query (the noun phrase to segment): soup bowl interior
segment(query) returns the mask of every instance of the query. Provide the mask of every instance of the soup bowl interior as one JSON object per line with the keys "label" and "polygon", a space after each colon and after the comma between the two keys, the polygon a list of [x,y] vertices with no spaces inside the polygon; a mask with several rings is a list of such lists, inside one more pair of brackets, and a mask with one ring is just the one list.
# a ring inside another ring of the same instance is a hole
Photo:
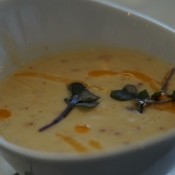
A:
{"label": "soup bowl interior", "polygon": [[[52,0],[48,1],[36,0],[8,0],[0,2],[0,65],[1,71],[0,78],[2,79],[8,74],[22,65],[27,63],[43,55],[47,55],[68,49],[75,50],[80,48],[109,47],[137,49],[173,63],[175,63],[175,39],[174,30],[160,22],[141,15],[133,11],[115,4],[92,0],[88,1],[84,0]],[[167,153],[174,145],[175,132],[173,131],[158,137],[157,137],[137,143],[119,150],[112,151],[108,153],[103,153],[83,156],[59,154],[52,154],[33,151],[8,143],[4,138],[0,138],[0,147],[3,157],[14,167],[16,171],[22,174],[32,173],[36,175],[49,175],[51,171],[53,175],[93,175],[97,174],[104,175],[108,174],[113,175],[119,174],[124,175],[134,174],[135,175],[141,172]]]}

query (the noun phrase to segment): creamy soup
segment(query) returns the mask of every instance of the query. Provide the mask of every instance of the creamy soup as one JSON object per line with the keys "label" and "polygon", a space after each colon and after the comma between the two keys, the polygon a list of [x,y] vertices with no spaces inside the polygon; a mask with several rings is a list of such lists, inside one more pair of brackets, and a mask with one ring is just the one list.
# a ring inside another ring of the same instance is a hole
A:
{"label": "creamy soup", "polygon": [[[138,112],[138,107],[133,100],[121,101],[111,98],[110,93],[114,90],[121,89],[126,85],[134,85],[139,92],[145,89],[150,95],[160,91],[163,82],[168,73],[172,69],[172,65],[148,55],[135,51],[123,49],[89,49],[87,50],[73,52],[73,51],[61,53],[56,55],[40,58],[36,61],[26,65],[1,82],[0,87],[0,133],[5,139],[14,144],[28,148],[47,152],[76,153],[90,153],[117,149],[163,133],[175,127],[175,106],[173,102],[158,104],[152,104],[145,107],[142,113]],[[86,85],[88,90],[99,97],[97,106],[93,108],[89,108],[76,106],[72,110],[63,120],[51,127],[41,132],[38,130],[42,127],[48,124],[53,120],[65,109],[67,105],[64,99],[70,97],[70,91],[66,88],[72,82],[80,82]],[[167,92],[171,94],[175,88],[175,79],[173,76],[168,84]]]}

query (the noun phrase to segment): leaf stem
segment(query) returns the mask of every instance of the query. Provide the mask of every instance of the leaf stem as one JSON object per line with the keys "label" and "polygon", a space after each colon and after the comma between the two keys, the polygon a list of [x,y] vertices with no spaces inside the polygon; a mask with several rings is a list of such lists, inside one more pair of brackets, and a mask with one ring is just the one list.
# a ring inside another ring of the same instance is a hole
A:
{"label": "leaf stem", "polygon": [[63,112],[56,118],[51,122],[48,124],[40,128],[38,131],[41,132],[53,126],[58,123],[66,117],[69,113],[75,106],[78,102],[79,100],[79,95],[75,95],[71,101],[67,106]]}
{"label": "leaf stem", "polygon": [[174,74],[175,72],[175,68],[172,68],[168,74],[163,81],[161,89],[161,93],[165,95],[167,93],[167,89],[169,82]]}

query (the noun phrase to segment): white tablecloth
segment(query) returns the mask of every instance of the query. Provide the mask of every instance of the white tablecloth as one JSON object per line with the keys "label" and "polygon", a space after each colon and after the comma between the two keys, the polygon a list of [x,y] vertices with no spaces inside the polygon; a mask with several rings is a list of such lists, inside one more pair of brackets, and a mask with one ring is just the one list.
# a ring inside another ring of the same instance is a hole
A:
{"label": "white tablecloth", "polygon": [[[121,5],[128,7],[137,11],[141,13],[149,16],[159,20],[169,25],[174,28],[175,28],[175,0],[100,0],[103,1],[109,1],[118,3]],[[144,173],[141,175],[175,175],[175,147],[167,156],[159,161],[148,170]],[[12,175],[14,174],[14,170],[4,161],[2,157],[0,157],[0,175]]]}

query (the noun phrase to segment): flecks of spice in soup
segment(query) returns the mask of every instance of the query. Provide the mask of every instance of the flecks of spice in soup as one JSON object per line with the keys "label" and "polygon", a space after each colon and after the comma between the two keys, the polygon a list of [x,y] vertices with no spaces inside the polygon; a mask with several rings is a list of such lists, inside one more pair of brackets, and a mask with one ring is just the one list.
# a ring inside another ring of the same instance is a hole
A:
{"label": "flecks of spice in soup", "polygon": [[[174,103],[151,106],[142,115],[135,111],[131,103],[127,102],[123,103],[112,99],[109,94],[112,89],[120,89],[127,84],[133,84],[140,90],[146,89],[151,93],[160,89],[163,78],[173,66],[153,57],[139,52],[123,49],[95,49],[88,50],[72,52],[68,52],[48,57],[43,57],[32,63],[23,67],[5,80],[0,85],[0,131],[2,136],[9,141],[15,144],[32,149],[48,152],[75,153],[89,153],[116,149],[160,134],[175,127],[175,120],[174,111],[175,107]],[[68,84],[76,81],[85,83],[90,91],[101,97],[99,100],[100,104],[95,108],[91,109],[84,109],[77,107],[70,113],[68,117],[53,127],[41,133],[38,129],[48,123],[60,114],[66,106],[64,98],[68,97],[69,93],[67,89]],[[175,90],[175,81],[172,80],[169,84],[169,90]]]}

